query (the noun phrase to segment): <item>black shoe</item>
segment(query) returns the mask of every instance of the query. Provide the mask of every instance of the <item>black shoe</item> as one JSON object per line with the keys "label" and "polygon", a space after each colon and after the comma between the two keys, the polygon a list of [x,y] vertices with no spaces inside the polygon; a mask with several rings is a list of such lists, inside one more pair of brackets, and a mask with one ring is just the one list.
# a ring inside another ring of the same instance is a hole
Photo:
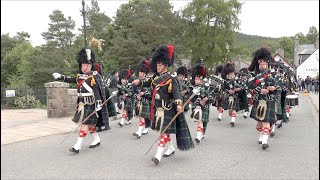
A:
{"label": "black shoe", "polygon": [[139,135],[135,132],[135,133],[132,134],[132,135],[137,137],[138,138],[142,137]]}
{"label": "black shoe", "polygon": [[269,148],[268,144],[262,144],[262,149],[266,149]]}
{"label": "black shoe", "polygon": [[195,141],[199,144],[201,141],[197,138],[195,138]]}
{"label": "black shoe", "polygon": [[231,127],[234,127],[235,125],[235,123],[234,122],[230,122]]}
{"label": "black shoe", "polygon": [[153,157],[152,160],[157,166],[160,161],[155,157]]}
{"label": "black shoe", "polygon": [[80,151],[73,148],[72,148],[68,150],[71,152],[78,153],[80,153],[78,152]]}
{"label": "black shoe", "polygon": [[242,116],[245,118],[247,118],[247,116],[245,115]]}
{"label": "black shoe", "polygon": [[168,157],[174,154],[175,152],[174,150],[171,154],[167,155],[168,154],[163,154],[163,157]]}
{"label": "black shoe", "polygon": [[94,148],[100,145],[100,142],[98,142],[98,143],[94,145],[90,145],[89,148]]}
{"label": "black shoe", "polygon": [[259,144],[262,144],[262,141],[258,141]]}
{"label": "black shoe", "polygon": [[281,128],[282,126],[282,124],[280,124],[276,127]]}
{"label": "black shoe", "polygon": [[274,137],[275,135],[274,131],[273,133],[272,131],[270,134],[271,137]]}
{"label": "black shoe", "polygon": [[121,127],[124,125],[119,122],[118,125]]}
{"label": "black shoe", "polygon": [[109,125],[107,126],[103,129],[103,131],[108,130],[112,129],[111,128]]}
{"label": "black shoe", "polygon": [[219,121],[223,120],[221,118],[217,118],[218,122]]}

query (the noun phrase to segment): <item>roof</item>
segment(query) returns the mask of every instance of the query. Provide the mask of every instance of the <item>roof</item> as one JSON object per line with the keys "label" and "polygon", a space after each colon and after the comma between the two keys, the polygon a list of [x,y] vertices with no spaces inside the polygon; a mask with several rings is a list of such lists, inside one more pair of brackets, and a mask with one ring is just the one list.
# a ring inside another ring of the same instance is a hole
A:
{"label": "roof", "polygon": [[308,52],[306,52],[311,54],[316,50],[314,44],[305,44],[303,45],[298,45],[298,49],[297,53],[300,54],[304,54],[302,52],[306,50],[308,50]]}
{"label": "roof", "polygon": [[273,56],[272,61],[276,61],[274,59],[275,56],[279,55],[281,57],[282,61],[286,62],[289,66],[293,69],[294,66],[285,59],[281,54],[277,53]]}
{"label": "roof", "polygon": [[297,53],[300,55],[304,55],[305,54],[310,55],[314,53],[315,51],[315,49],[305,49]]}

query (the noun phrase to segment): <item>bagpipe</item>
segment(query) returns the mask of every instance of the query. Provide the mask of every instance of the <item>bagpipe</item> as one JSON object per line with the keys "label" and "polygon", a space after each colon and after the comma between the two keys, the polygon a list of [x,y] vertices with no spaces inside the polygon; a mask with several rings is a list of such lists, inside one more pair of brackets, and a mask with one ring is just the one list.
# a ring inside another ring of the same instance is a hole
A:
{"label": "bagpipe", "polygon": [[248,80],[249,88],[253,90],[254,94],[253,99],[257,100],[259,102],[256,111],[256,118],[260,120],[264,120],[266,115],[267,105],[267,100],[270,101],[274,100],[274,94],[271,93],[265,94],[265,99],[259,99],[259,97],[261,94],[261,90],[266,88],[271,85],[269,77],[272,77],[272,71],[270,70],[263,70],[265,71],[261,71],[260,73],[253,77]]}
{"label": "bagpipe", "polygon": [[212,74],[209,78],[209,79],[208,83],[209,87],[208,91],[211,96],[216,99],[218,99],[222,98],[223,95],[222,86],[224,82],[224,81],[221,77],[213,75]]}
{"label": "bagpipe", "polygon": [[119,84],[117,85],[118,89],[118,93],[121,97],[122,96],[126,94],[129,96],[127,97],[131,97],[133,95],[132,92],[132,85],[133,84],[129,83],[124,85],[123,84]]}
{"label": "bagpipe", "polygon": [[[213,98],[206,89],[205,86],[205,85],[201,86],[189,86],[189,87],[190,92],[196,91],[200,93],[199,94],[194,96],[193,100],[192,98],[193,106],[194,107],[199,106],[201,107],[208,107],[209,104],[213,102]],[[208,99],[205,104],[204,106],[201,105],[200,103],[203,98],[204,98],[207,97]]]}

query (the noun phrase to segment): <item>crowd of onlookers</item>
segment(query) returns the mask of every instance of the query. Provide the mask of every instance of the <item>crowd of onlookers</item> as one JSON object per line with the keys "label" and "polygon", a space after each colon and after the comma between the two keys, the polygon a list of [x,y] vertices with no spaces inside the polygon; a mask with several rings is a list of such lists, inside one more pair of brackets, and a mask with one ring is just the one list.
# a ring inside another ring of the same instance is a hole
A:
{"label": "crowd of onlookers", "polygon": [[319,78],[318,76],[314,78],[312,78],[308,76],[304,79],[298,76],[297,84],[299,91],[304,91],[306,90],[309,94],[309,92],[313,92],[317,94],[319,93]]}

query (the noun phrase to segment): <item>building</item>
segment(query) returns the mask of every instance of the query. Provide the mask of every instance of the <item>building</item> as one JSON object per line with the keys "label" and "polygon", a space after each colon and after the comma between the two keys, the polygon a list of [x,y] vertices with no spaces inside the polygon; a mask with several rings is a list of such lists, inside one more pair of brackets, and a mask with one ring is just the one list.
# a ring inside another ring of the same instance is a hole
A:
{"label": "building", "polygon": [[319,74],[319,49],[317,49],[301,64],[297,67],[297,77],[300,77],[304,79],[308,76],[312,78],[317,77]]}
{"label": "building", "polygon": [[280,62],[281,63],[288,67],[290,70],[294,71],[294,66],[288,62],[289,61],[285,59],[284,56],[284,51],[282,49],[278,49],[276,53],[273,57],[272,61]]}
{"label": "building", "polygon": [[296,37],[294,41],[294,63],[293,65],[295,69],[300,65],[309,57],[318,49],[319,49],[319,37],[317,37],[316,42],[313,44],[307,44],[301,45],[300,46],[298,37]]}

